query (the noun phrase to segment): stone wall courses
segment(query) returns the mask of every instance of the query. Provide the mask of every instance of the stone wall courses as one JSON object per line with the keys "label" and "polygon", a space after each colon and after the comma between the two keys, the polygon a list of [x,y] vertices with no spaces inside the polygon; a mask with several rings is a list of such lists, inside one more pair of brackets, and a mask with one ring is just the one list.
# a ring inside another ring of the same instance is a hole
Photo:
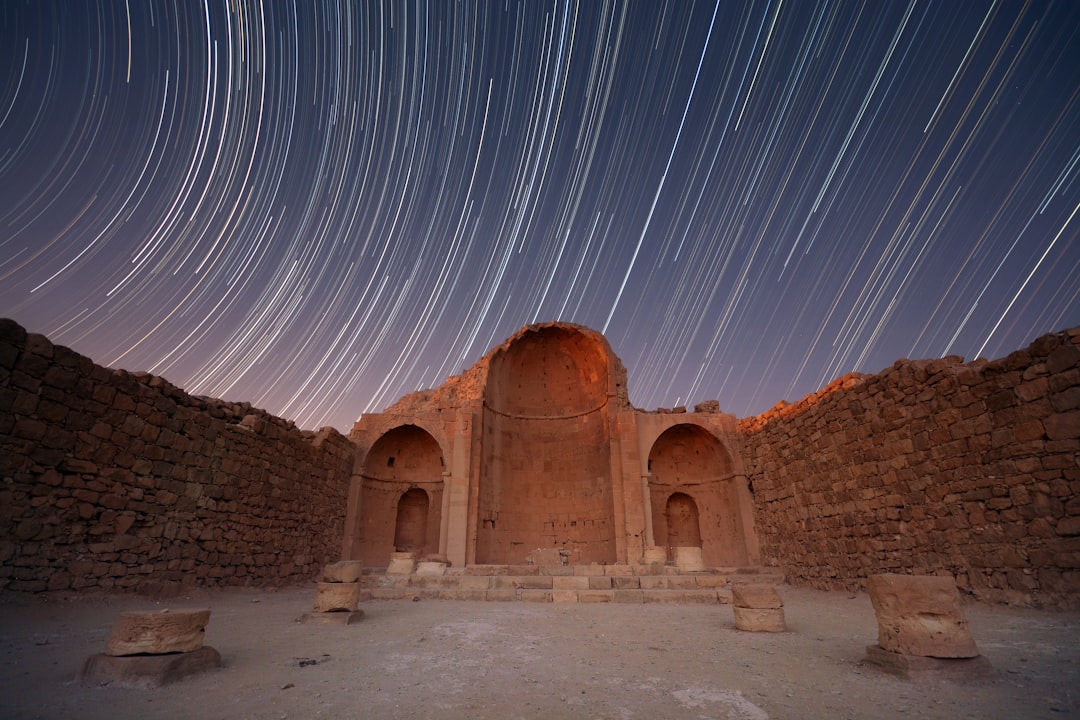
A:
{"label": "stone wall courses", "polygon": [[250,405],[192,396],[157,376],[105,368],[10,321],[0,319],[0,589],[23,591],[103,589],[155,590],[182,585],[267,585],[309,580],[338,555],[355,446],[331,428],[309,433]]}
{"label": "stone wall courses", "polygon": [[1029,347],[992,362],[981,360],[966,364],[958,357],[916,361],[902,360],[874,376],[848,375],[794,404],[780,404],[760,416],[739,421],[747,476],[753,486],[757,527],[766,563],[782,566],[792,581],[824,589],[858,589],[873,573],[953,574],[961,591],[984,601],[1080,608],[1080,327],[1039,338]]}

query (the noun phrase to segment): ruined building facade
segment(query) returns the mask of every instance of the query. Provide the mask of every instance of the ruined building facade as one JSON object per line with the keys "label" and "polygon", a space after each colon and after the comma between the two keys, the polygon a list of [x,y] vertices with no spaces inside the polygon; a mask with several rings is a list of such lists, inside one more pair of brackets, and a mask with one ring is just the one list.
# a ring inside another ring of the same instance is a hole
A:
{"label": "ruined building facade", "polygon": [[710,401],[689,412],[642,412],[628,403],[625,369],[600,333],[565,323],[527,326],[459,376],[359,420],[347,438],[329,427],[312,433],[246,404],[191,396],[159,377],[105,368],[7,320],[0,320],[0,590],[29,591],[277,584],[311,580],[327,562],[356,558],[377,569],[398,549],[447,558],[453,567],[525,563],[535,550],[560,551],[570,564],[634,564],[672,547],[699,547],[705,566],[775,566],[792,582],[820,588],[859,589],[873,573],[952,574],[963,593],[993,602],[1080,607],[1080,328],[1053,333],[999,360],[902,360],[874,375],[850,375],[793,404],[784,403],[757,417],[736,420]]}
{"label": "ruined building facade", "polygon": [[628,400],[625,369],[602,335],[583,327],[563,323],[528,326],[490,352],[471,369],[438,389],[409,395],[382,413],[362,416],[349,436],[358,449],[350,490],[342,557],[382,566],[394,550],[446,557],[455,566],[478,564],[525,564],[534,549],[560,549],[570,564],[641,563],[647,547],[700,546],[704,563],[710,566],[747,566],[760,562],[751,501],[734,417],[714,411],[657,414],[633,409]]}

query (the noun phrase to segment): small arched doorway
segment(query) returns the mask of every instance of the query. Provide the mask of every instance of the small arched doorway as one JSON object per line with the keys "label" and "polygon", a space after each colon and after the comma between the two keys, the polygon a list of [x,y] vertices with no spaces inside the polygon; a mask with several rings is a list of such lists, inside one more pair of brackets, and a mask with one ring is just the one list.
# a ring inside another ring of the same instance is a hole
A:
{"label": "small arched doorway", "polygon": [[417,488],[411,488],[402,495],[398,503],[394,541],[395,551],[422,553],[426,544],[429,502],[428,494],[424,490]]}
{"label": "small arched doorway", "polygon": [[671,494],[667,501],[665,509],[665,516],[667,532],[667,544],[671,547],[702,547],[698,507],[692,497],[682,492],[676,492]]}

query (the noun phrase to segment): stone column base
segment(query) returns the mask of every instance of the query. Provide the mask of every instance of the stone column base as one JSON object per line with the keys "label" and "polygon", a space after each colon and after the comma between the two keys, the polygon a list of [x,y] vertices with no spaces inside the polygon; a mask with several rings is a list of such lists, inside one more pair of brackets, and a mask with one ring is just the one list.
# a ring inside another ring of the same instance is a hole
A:
{"label": "stone column base", "polygon": [[747,608],[732,606],[735,622],[735,627],[740,630],[755,632],[783,632],[787,631],[783,608]]}
{"label": "stone column base", "polygon": [[987,659],[981,655],[970,658],[939,658],[902,654],[886,650],[877,645],[867,646],[867,662],[887,672],[912,681],[931,681],[944,680],[959,684],[986,684],[996,682],[999,678],[993,667]]}
{"label": "stone column base", "polygon": [[160,655],[117,656],[102,654],[92,655],[86,659],[76,679],[78,683],[85,685],[107,685],[116,687],[153,688],[179,681],[187,676],[220,666],[221,662],[219,653],[211,647],[205,646],[195,651]]}

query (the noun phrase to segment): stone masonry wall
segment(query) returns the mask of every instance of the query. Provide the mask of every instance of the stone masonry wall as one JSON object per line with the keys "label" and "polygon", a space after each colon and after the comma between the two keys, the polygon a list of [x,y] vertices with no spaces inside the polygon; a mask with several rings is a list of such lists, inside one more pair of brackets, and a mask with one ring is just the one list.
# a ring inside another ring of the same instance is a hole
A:
{"label": "stone masonry wall", "polygon": [[190,396],[159,377],[106,369],[7,320],[0,320],[0,588],[23,591],[99,588],[166,592],[182,585],[266,585],[311,580],[326,563],[338,560],[354,451],[352,443],[331,428],[309,433],[251,406]]}
{"label": "stone masonry wall", "polygon": [[827,589],[859,589],[872,572],[953,573],[961,590],[985,601],[1080,608],[1080,332],[1079,328],[1042,337],[1029,347],[996,361],[965,364],[957,357],[925,361],[902,360],[875,376],[846,376],[796,404],[780,407],[738,423],[745,443],[746,472],[754,491],[757,527],[766,563],[782,566],[794,582]]}

